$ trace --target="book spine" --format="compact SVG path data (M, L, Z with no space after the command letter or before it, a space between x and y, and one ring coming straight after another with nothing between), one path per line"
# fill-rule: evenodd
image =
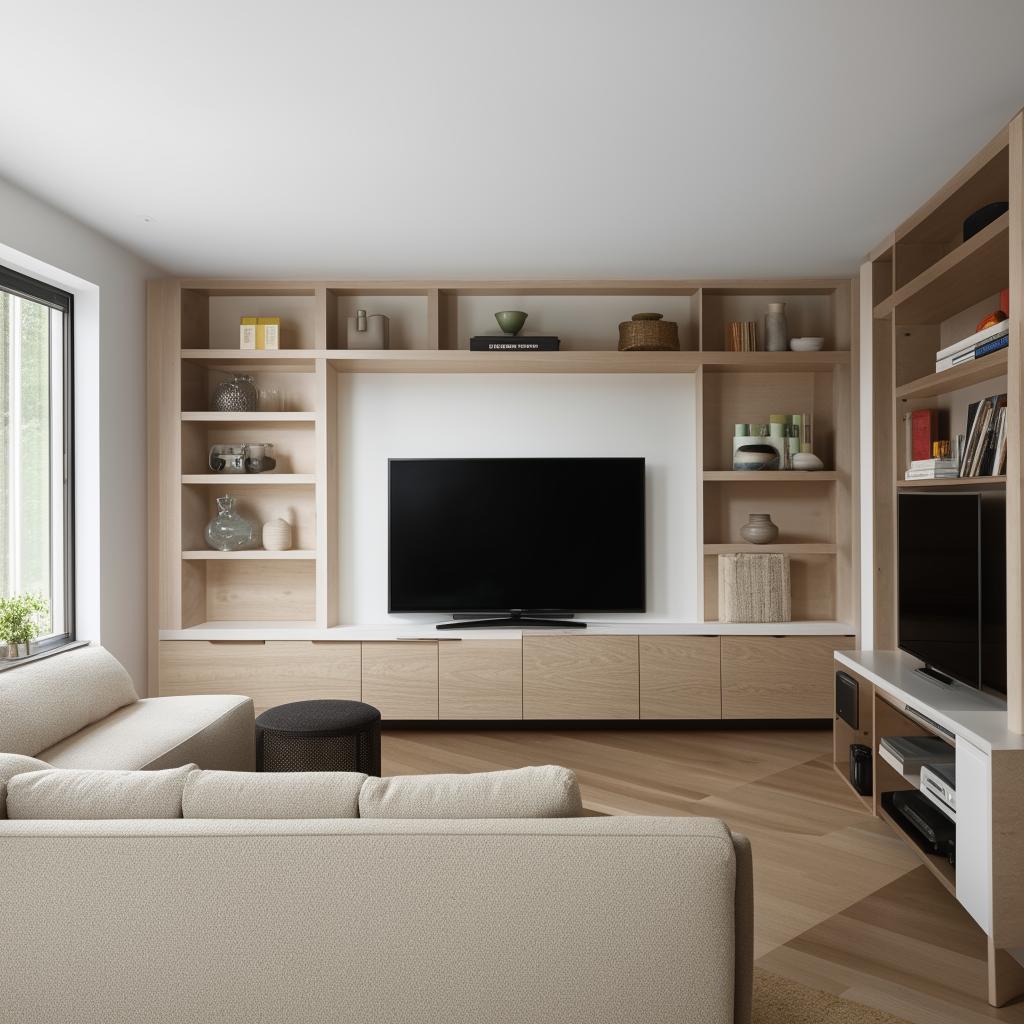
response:
M980 358L991 353L1002 349L1008 347L1008 335L1003 335L1002 337L995 339L976 348L974 351L975 358Z
M912 413L912 460L924 460L930 458L932 453L932 443L937 437L937 419L938 415L936 410L917 410Z

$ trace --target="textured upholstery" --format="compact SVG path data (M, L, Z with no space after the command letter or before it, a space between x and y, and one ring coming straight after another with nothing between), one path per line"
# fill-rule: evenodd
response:
M129 675L116 659L101 647L92 646L72 650L0 672L0 751L36 756L66 737L136 701L137 695Z
M53 820L142 819L181 818L182 796L186 778L195 766L189 765L160 771L130 771L74 769L50 769L21 773L8 782L8 815L10 820L44 819Z
M0 874L0 972L4 1013L19 1024L217 1024L357 1022L372 1024L749 1024L736 1002L737 919L748 920L746 886L737 886L737 846L723 823L712 819L606 817L511 821L302 821L0 822L4 869Z
M367 775L354 772L291 772L269 773L220 771L192 771L185 784L182 808L184 818L277 819L355 818L359 815L359 791Z
M581 796L575 775L570 769L549 765L486 773L403 776L366 779L359 797L360 816L364 818L413 819L450 819L578 817L582 812Z
M732 836L736 859L735 906L736 913L735 928L735 987L734 1004L736 1022L751 1020L754 950L754 888L751 844L747 837L734 832Z
M7 783L16 775L27 772L32 772L49 768L49 764L41 760L24 755L0 753L0 819L7 818L6 801Z
M251 699L239 696L205 695L141 699L120 709L41 753L40 757L56 767L135 769L160 769L194 763L204 768L249 771L254 768L254 713Z

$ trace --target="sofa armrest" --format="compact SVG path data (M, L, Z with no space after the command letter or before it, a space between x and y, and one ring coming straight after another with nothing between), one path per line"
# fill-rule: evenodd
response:
M736 861L735 904L736 935L735 940L735 983L734 1014L735 1024L750 1024L752 1011L753 951L754 947L753 932L754 919L752 854L750 840L742 834L732 833Z

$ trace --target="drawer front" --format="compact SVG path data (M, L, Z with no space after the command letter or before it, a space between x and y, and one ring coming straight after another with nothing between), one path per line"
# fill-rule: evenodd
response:
M524 635L523 640L523 718L531 719L637 719L639 715L639 671L638 638L634 636L546 636Z
M641 719L720 719L722 715L721 670L721 647L719 637L667 636L640 636L639 642L640 714Z
M722 662L722 717L726 719L832 719L834 714L834 691L833 650L853 649L856 639L849 636L723 636L721 640Z
M360 699L360 644L356 642L273 641L191 641L161 641L159 645L159 695L166 696L223 693L239 694L252 697L257 714L268 708L294 701L314 699Z
M441 719L517 720L523 717L522 641L518 639L486 640L438 641L439 715Z
M384 720L438 720L438 642L388 641L384 642L363 642L362 647L362 700L379 709Z

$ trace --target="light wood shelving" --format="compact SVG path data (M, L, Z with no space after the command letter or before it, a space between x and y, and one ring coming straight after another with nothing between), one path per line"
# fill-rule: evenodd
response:
M895 399L900 400L922 399L943 396L972 386L976 384L1006 376L1008 367L1008 351L1003 349L977 360L972 361L942 372L930 374L902 385L895 389Z
M898 479L895 484L897 490L925 488L937 489L950 488L961 488L967 490L973 489L1002 488L1006 486L1007 476L987 476L956 478L948 478L913 480Z
M703 472L703 480L707 483L747 483L771 485L782 484L795 484L800 485L820 483L832 483L839 480L840 474L836 471L754 471L711 470Z
M183 474L180 481L184 484L195 485L207 485L230 489L236 486L281 486L312 485L316 484L316 476L312 474L295 474L267 472L256 474L229 473Z

